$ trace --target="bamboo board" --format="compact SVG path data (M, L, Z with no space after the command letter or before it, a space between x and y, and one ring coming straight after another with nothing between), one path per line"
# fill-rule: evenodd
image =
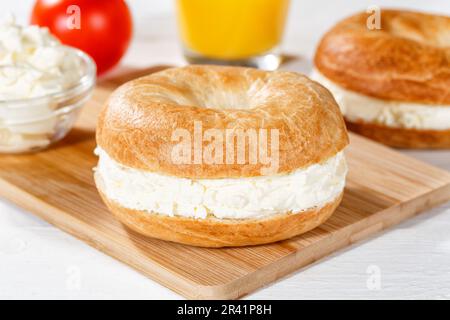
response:
M92 99L84 110L75 128L65 140L49 150L40 153L25 155L0 155L0 196L6 198L96 248L128 264L144 274L188 298L219 299L238 298L317 260L341 248L365 238L425 210L450 199L450 173L428 165L358 136L351 134L351 144L346 151L350 169L344 199L337 211L325 224L299 237L273 244L253 247L218 249L205 249L180 245L143 237L127 229L112 217L100 199L93 182L92 168L96 165L94 131L98 110L112 89L125 80L135 77L139 73L132 73L124 77L102 83L97 88ZM146 72L159 70L155 68Z

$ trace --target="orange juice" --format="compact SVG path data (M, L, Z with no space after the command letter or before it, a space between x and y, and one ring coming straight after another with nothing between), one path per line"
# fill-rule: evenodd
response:
M289 0L178 0L178 17L181 37L185 47L189 50L206 57L214 59L231 60L243 59L266 53L277 46L281 40L289 4Z

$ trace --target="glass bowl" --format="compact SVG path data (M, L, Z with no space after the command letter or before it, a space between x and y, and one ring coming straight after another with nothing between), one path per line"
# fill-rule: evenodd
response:
M80 58L82 71L80 79L72 86L59 92L49 94L34 98L11 100L0 100L0 153L22 153L38 151L46 148L65 137L72 128L79 114L81 109L90 98L96 81L96 66L94 62L88 55L77 49L69 47L64 48L70 51Z

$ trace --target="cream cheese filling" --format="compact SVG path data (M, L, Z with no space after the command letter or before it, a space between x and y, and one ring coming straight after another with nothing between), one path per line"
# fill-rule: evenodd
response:
M96 172L104 182L103 191L107 197L125 208L158 213L163 215L189 217L201 219L212 216L222 219L248 219L263 218L282 213L295 213L315 208L320 208L337 198L344 189L347 167L343 151L339 153L320 164L316 164L282 175L239 178L209 179L192 179L175 177L126 167L113 160L103 149L97 147L96 154L100 157Z
M374 98L352 91L343 88L326 77L316 69L311 73L311 78L325 86L333 95L346 119L352 122L357 122L361 121L369 123L373 123L395 128L399 128L423 130L450 130L450 105L434 105L432 106L424 104L385 100Z

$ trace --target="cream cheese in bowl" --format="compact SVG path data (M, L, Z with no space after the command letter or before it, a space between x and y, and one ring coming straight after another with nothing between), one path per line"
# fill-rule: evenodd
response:
M95 64L87 55L76 49L64 46L44 28L36 26L20 26L15 23L14 18L10 18L0 26L0 151L9 153L33 151L47 147L52 143L64 137L71 128L82 106L90 96L95 83Z

